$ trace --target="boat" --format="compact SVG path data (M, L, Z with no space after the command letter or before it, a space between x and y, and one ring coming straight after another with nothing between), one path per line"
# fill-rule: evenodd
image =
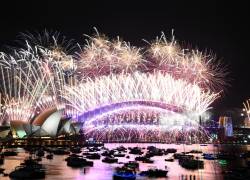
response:
M124 154L120 152L118 153L114 153L113 156L116 157L125 157L125 154Z
M81 153L81 148L79 147L73 147L69 150L73 153L77 153L75 154Z
M26 158L22 164L21 162L21 165L16 167L14 171L12 171L9 175L10 178L17 179L38 179L45 178L45 169L42 164L37 163L37 161L36 161L30 157L27 160Z
M155 177L166 177L168 172L167 170L155 169L148 169L150 170L140 172L139 174L140 176Z
M203 161L190 158L181 158L180 160L179 158L179 163L183 168L195 170L196 169L203 169L204 167L204 163Z
M209 160L213 160L217 159L217 156L214 154L212 154L204 153L203 156L204 159Z
M101 150L97 147L88 147L89 152L94 152L99 151Z
M172 162L175 160L172 158L168 158L166 159L165 160L165 161Z
M142 156L135 157L135 160L138 161L143 161L147 159L147 157L143 156Z
M107 150L105 151L100 155L105 156L110 156L114 154L114 151L111 151Z
M64 150L66 149L58 148L56 149L52 152L56 155L65 155L70 154L70 151Z
M177 149L173 148L169 148L165 151L168 153L176 153L177 151Z
M1 157L0 160L0 165L4 164L4 158Z
M71 167L82 167L89 166L93 166L93 161L87 161L86 159L78 157L69 157L71 158L67 159L67 165Z
M90 154L85 157L88 159L100 159L102 157L97 153L92 153L94 154Z
M153 150L157 148L154 146L148 146L147 149L148 151L152 151Z
M109 163L117 163L118 161L118 159L110 157L104 157L106 158L102 159L102 162Z
M150 164L154 163L154 161L148 158L147 158L141 162L146 163L150 163Z
M161 149L156 148L153 150L151 150L147 152L148 155L152 157L155 156L162 156L166 153L167 154L167 152L166 152L165 151Z
M9 175L10 178L17 179L38 179L45 178L45 169L34 166L19 166L17 167L16 167L14 171L12 171Z
M70 154L66 159L65 157L65 161L67 161L71 158L73 157L78 158L83 158L83 156L76 154Z
M185 159L189 158L193 158L194 156L193 155L189 155L181 153L176 153L173 155L174 159L178 159L187 158Z
M53 154L49 154L45 157L48 159L53 159Z
M154 156L154 154L149 152L148 151L145 155L145 157L150 158Z
M116 170L114 174L113 175L113 180L135 180L136 178L136 172L134 170L124 167L120 167L122 168L116 168Z
M15 151L6 151L2 153L2 155L7 156L17 156L19 154Z
M40 164L34 159L31 158L33 157L28 157L30 158L25 159L23 163L21 163L21 166L25 166L34 167L43 168L42 164Z
M203 152L200 150L192 150L188 153L197 154L201 154Z
M139 163L135 161L130 161L126 163L125 162L124 167L125 167L129 168L134 169L134 170L139 168Z
M41 149L37 151L36 155L40 157L44 156L44 151Z
M135 148L130 148L130 152L128 153L132 154L136 154L141 155L144 153L140 150L142 149L138 147L133 147Z
M127 150L124 146L120 146L116 148L117 151L121 151L125 152Z
M163 149L157 148L154 146L148 146L147 149L148 150L147 154L152 157L155 156L161 156L165 154L166 153L168 153Z

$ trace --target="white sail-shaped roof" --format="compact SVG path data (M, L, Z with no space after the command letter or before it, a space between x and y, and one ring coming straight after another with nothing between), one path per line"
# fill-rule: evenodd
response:
M60 111L57 111L51 114L44 122L41 127L42 130L46 132L48 136L55 137L57 135L58 127L60 120L62 116L62 111L58 110Z

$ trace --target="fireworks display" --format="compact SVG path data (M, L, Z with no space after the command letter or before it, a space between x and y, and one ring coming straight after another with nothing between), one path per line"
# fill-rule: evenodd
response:
M246 114L249 121L250 119L250 99L248 99L244 102L243 103L243 108L244 106L243 110L244 114Z
M22 48L15 48L12 53L8 54L1 52L0 57L1 107L0 124L4 122L18 121L31 122L41 112L51 107L63 110L64 117L72 117L73 121L84 121L84 131L87 135L102 139L122 139L126 137L131 138L135 136L139 139L169 138L179 133L192 132L199 127L199 116L207 110L213 101L219 97L227 83L223 80L227 75L227 71L223 64L215 59L210 55L194 50L183 49L173 37L169 42L164 34L143 48L132 46L127 42L118 39L110 40L97 32L95 36L86 36L86 43L82 46L76 46L73 41L60 38L59 34L46 32L42 35L23 34Z

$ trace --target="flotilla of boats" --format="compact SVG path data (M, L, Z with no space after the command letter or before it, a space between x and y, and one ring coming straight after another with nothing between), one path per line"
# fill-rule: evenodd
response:
M165 169L149 168L148 170L140 171L139 162L144 163L154 163L153 157L158 156L171 155L163 160L170 162L178 161L180 166L186 169L195 170L204 168L204 160L231 160L235 157L228 153L222 152L216 154L208 153L204 153L200 150L194 150L178 153L177 154L177 149L171 148L165 149L157 148L154 146L148 146L147 148L133 147L125 148L123 145L113 149L109 149L104 147L91 147L83 148L79 147L63 148L26 148L25 150L30 153L30 157L14 169L9 175L10 178L17 179L25 179L36 178L43 179L46 175L46 168L38 162L45 158L52 160L55 155L65 155L68 157L65 159L67 166L74 168L79 168L88 166L90 167L94 166L95 160L100 160L104 163L112 163L123 166L115 168L113 175L113 180L135 180L138 176L153 177L167 177L169 169L166 166ZM0 153L0 165L4 163L4 156L14 156L19 153L15 151L7 150ZM234 177L237 173L234 171L224 171L224 174L229 177ZM135 161L119 162L120 158L125 158L130 159L130 155L133 155ZM239 157L246 159L250 157L250 152L249 152L239 154ZM0 169L0 174L7 175L2 167ZM250 164L248 159L246 162L248 168Z

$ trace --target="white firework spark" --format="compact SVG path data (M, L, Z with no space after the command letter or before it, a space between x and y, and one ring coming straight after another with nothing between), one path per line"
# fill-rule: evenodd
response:
M137 72L130 74L123 73L118 75L112 74L108 76L102 76L93 80L91 78L76 86L65 86L66 91L63 96L69 103L72 106L80 112L85 112L97 107L100 107L104 105L120 102L132 101L136 100L155 101L163 102L169 104L173 104L188 111L193 111L199 114L203 113L214 100L219 97L219 94L202 90L199 86L187 82L182 80L176 80L169 75L156 72L152 74L148 74Z
M250 99L246 100L244 103L243 101L243 108L244 106L243 111L247 116L247 117L250 122Z
M38 109L41 111L45 109L49 104L44 97L48 96L59 96L58 91L62 88L65 81L64 77L60 68L53 67L56 72L52 72L48 66L48 62L42 61L30 50L21 50L15 52L14 56L10 56L3 53L1 53L0 64L0 76L2 84L1 88L0 88L3 95L3 101L5 112L5 116L7 121L18 120L27 122L31 120L34 115L36 115L36 110ZM58 106L58 97L53 101L53 106ZM48 104L43 104L46 102Z

